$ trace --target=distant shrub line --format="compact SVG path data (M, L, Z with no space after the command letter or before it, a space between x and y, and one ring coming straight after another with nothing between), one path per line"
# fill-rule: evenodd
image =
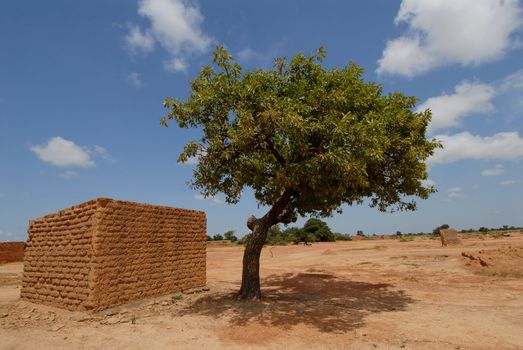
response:
M326 222L316 218L312 218L307 221L303 227L288 227L282 230L279 225L272 226L268 233L267 244L271 245L304 244L319 242L349 241L353 240L353 236L345 233L333 232ZM411 240L404 237L423 236L430 238L438 236L441 229L447 229L450 227L447 223L437 227L430 233L423 232L413 233L414 232L404 233L397 230L395 234L365 234L362 230L358 230L355 235L362 239L381 239L379 238L400 239L403 243ZM250 234L245 234L240 238L237 237L234 230L230 230L222 234L216 234L212 236L207 235L207 241L221 241L225 240L237 244L245 244L249 238ZM478 229L462 229L459 233L480 233L485 234L489 233L499 237L504 235L498 231L514 231L518 230L523 233L523 227L519 227L504 225L502 227L496 228L491 228L481 227Z

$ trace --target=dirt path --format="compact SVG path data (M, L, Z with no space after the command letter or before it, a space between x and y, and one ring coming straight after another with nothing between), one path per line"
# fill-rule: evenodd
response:
M309 246L265 247L262 255L263 303L242 303L234 301L233 294L239 287L242 247L213 247L208 249L208 292L152 299L105 314L89 316L18 301L22 263L0 265L0 349L224 349L523 349L523 259L520 255L523 244L523 235L501 239L465 239L462 246L441 248L438 240L416 240L409 242L394 240L380 240L316 244ZM490 265L483 267L461 253L483 257Z

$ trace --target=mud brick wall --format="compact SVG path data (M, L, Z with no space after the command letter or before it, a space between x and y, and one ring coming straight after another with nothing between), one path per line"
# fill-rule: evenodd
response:
M88 309L90 304L89 297L90 292L92 245L91 243L95 228L95 217L97 209L97 201L90 201L29 222L28 239L24 260L24 271L22 283L21 298L30 301L76 310Z
M101 198L31 221L29 227L29 238L25 256L24 273L21 296L27 300L74 310L90 310L95 311L123 304L146 297L165 294L185 289L204 286L206 282L206 220L204 212Z
M24 255L25 242L0 242L0 264L23 261Z
M442 246L453 245L457 245L461 244L461 241L458 236L458 232L454 229L452 228L448 228L450 229L441 229L440 232L440 238L442 245Z
M175 291L204 286L206 282L206 220L204 212L169 207L157 206L121 201L109 201L100 203L97 234L93 241L94 252L93 267L95 284L93 290L93 301L96 308L101 309L150 296L166 294Z

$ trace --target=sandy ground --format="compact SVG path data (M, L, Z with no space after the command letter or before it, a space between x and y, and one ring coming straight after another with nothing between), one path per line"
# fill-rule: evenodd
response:
M234 301L233 294L239 287L243 247L208 247L208 290L188 295L171 295L144 301L96 315L79 314L20 301L19 297L22 263L0 265L0 349L224 349L523 349L523 235L515 234L508 238L466 239L461 246L442 248L438 240L418 239L407 242L384 240L326 243L305 246L265 247L262 256L262 280L264 299L261 303L243 303Z

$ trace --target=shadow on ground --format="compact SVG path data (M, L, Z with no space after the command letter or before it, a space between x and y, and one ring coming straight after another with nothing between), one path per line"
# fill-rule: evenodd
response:
M390 284L377 284L358 282L342 279L330 274L308 273L272 275L262 281L263 302L241 302L235 301L233 293L211 295L200 298L193 304L182 310L181 315L195 314L219 318L228 317L233 325L241 326L254 321L267 326L274 326L284 329L288 329L297 324L302 324L314 327L323 332L345 332L362 326L367 315L384 312L405 310L413 300L402 291L394 290Z

